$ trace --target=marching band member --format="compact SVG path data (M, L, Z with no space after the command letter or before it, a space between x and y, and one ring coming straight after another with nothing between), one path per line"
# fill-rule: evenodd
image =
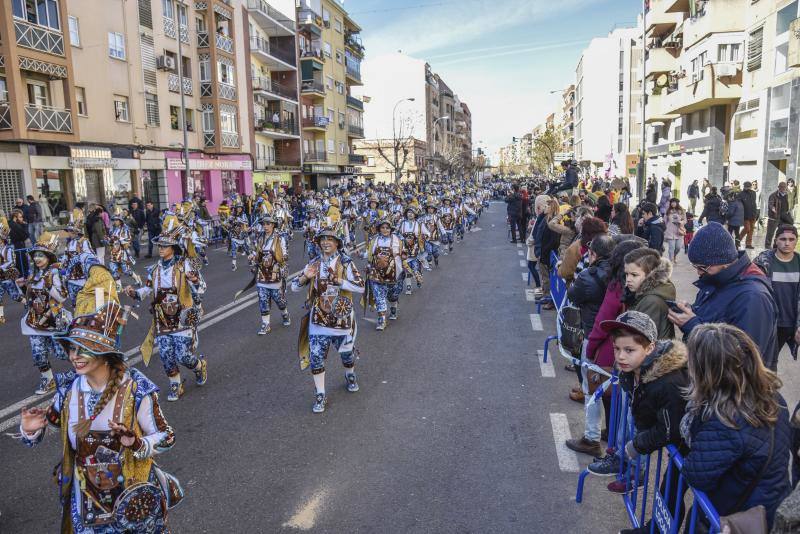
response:
M378 225L378 234L367 244L368 262L368 287L362 300L362 304L366 313L367 307L375 307L378 314L376 330L381 331L386 328L387 310L389 311L389 319L397 320L398 303L399 297L403 289L403 264L402 260L403 244L399 236L393 233L393 229L390 219L383 219Z
M412 278L416 281L417 287L421 287L422 283L421 264L421 258L424 258L425 250L424 242L427 236L427 228L416 219L417 213L416 209L409 205L404 212L404 218L396 232L403 238L406 277L405 278L406 295L412 295Z
M322 224L318 217L316 210L312 210L307 213L307 218L304 224L303 234L305 241L305 251L310 261L315 258L320 254L316 242L316 235L322 229Z
M260 222L263 230L256 240L253 253L250 258L255 270L255 275L253 281L244 290L239 292L236 297L256 283L262 324L258 334L265 335L271 331L270 322L270 304L273 300L281 312L284 327L291 324L285 293L286 279L288 272L288 262L289 254L286 239L276 231L277 223L271 216L262 217Z
M453 250L454 234L457 222L457 214L455 209L452 205L452 199L446 196L441 199L443 204L440 216L444 231L441 240L445 248L443 252L446 255Z
M129 248L131 243L131 235L122 215L118 213L112 217L112 227L109 233L110 252L109 259L109 267L114 278L119 282L122 274L131 276L138 286L142 286L142 281L138 274L134 272L132 268L135 264L135 260L129 252Z
M15 281L19 278L20 274L15 265L14 247L8 244L10 229L7 220L3 216L0 220L0 325L5 323L3 300L6 293L11 299L17 302L23 302L23 296L18 287Z
M61 259L62 266L66 266L73 265L72 269L68 269L66 273L66 279L68 294L74 308L77 295L82 288L86 280L86 274L81 271L80 266L80 262L72 262L74 258L85 253L94 254L90 241L84 235L84 226L83 211L76 207L70 216L70 220L65 229L68 235L64 253Z
M444 227L437 212L437 207L432 197L428 197L425 207L426 214L421 219L422 223L428 231L428 237L425 242L425 250L428 262L433 261L438 268L439 262L440 249L442 242L442 237L445 232Z
M231 262L233 271L237 270L237 252L241 251L245 256L249 256L249 242L248 238L249 224L244 208L241 204L236 204L230 217L224 225L229 234L229 242Z

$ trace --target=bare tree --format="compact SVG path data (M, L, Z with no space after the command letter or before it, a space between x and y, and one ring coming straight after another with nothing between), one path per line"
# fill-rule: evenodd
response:
M370 148L376 149L381 158L389 165L393 172L395 184L399 183L408 160L409 153L413 153L414 143L413 134L416 121L413 115L407 114L401 114L393 133L393 137L390 141L389 146L381 140L366 144Z

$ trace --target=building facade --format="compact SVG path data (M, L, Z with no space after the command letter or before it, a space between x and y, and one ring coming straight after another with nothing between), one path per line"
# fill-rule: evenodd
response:
M423 175L426 166L427 148L425 141L411 137L405 139L397 155L397 163L395 163L394 144L394 139L362 140L354 141L354 151L360 163L357 168L357 180L361 183L368 183L385 185L396 183L395 177L396 169L400 168L400 183L419 183L424 179Z

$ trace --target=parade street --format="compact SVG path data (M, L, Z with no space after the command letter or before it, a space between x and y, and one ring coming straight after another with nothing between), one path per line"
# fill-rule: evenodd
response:
M588 459L566 449L564 440L579 431L584 407L564 400L564 393L574 379L559 360L541 364L539 350L553 326L552 314L538 317L524 277L522 249L508 243L503 204L491 204L472 233L426 277L422 289L400 299L399 319L376 333L373 311L365 320L357 307L359 330L357 365L362 390L354 394L346 392L341 365L335 352L328 357L330 405L324 414L311 414L312 390L310 374L298 370L296 343L303 293L289 293L293 324L287 328L273 322L272 334L258 337L259 315L251 293L232 304L233 295L252 277L242 261L233 273L223 248L208 252L212 264L203 270L209 288L204 299L206 314L200 326L200 350L209 360L209 381L202 389L188 382L186 394L176 403L160 402L176 434L176 445L157 461L181 480L187 497L169 516L173 532L459 532L610 532L627 521L618 496L605 491L606 478L589 484L583 504L573 502L578 471ZM41 446L30 450L11 436L18 431L17 416L22 404L44 400L30 397L38 379L25 338L17 333L21 306L10 305L5 330L17 334L1 336L4 372L0 378L0 408L3 436L0 445L0 532L55 532L58 528L60 506L50 472L60 458L60 440L52 429ZM133 349L144 337L149 315L144 305L124 333L123 349ZM291 273L303 267L302 238L291 241ZM147 373L164 390L168 382L156 356ZM55 371L66 371L67 363L54 361ZM135 266L142 273L147 259ZM137 351L127 351L136 362Z

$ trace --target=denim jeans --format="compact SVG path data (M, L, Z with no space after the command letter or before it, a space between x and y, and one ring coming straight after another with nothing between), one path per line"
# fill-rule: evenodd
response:
M599 441L601 434L601 426L603 414L603 409L602 400L600 399L593 403L590 402L593 395L589 393L587 373L584 369L582 384L582 389L585 396L585 426L584 435L587 440L594 441ZM581 358L582 362L588 361L585 354L588 341L584 341L583 345Z
M668 239L664 241L666 241L668 258L672 261L676 258L680 251L683 239L680 237L675 239Z

